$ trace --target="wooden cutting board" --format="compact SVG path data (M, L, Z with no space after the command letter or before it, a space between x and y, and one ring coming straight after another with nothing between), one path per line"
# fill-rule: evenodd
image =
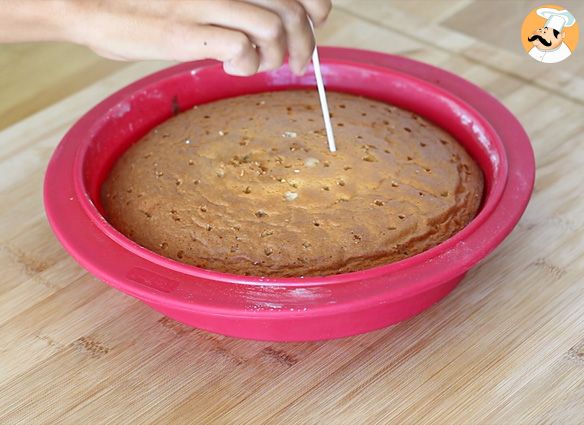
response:
M325 44L353 46L403 54L450 70L494 93L521 121L532 139L539 165L534 198L517 228L495 253L476 267L450 296L419 316L384 330L336 341L291 344L242 341L189 328L160 315L143 304L106 286L81 269L66 253L52 235L43 212L41 194L43 175L49 156L65 132L80 115L113 91L167 63L116 64L100 60L83 50L64 45L0 47L0 129L0 165L0 424L82 424L143 423L238 424L513 423L584 423L584 192L582 188L584 160L584 48L566 62L550 68L534 62L511 43L507 48L491 43L489 34L476 23L476 16L493 16L501 2L388 2L381 0L341 0L318 39ZM513 3L514 15L500 18L500 33L518 34L521 15L538 4L527 1ZM583 3L564 4L584 20ZM67 62L51 63L47 48L56 59L72 51Z

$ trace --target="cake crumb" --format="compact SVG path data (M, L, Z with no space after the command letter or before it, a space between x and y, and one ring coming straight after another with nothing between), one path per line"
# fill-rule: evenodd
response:
M304 164L306 167L310 167L311 168L316 166L316 165L321 162L318 159L311 157L305 159Z

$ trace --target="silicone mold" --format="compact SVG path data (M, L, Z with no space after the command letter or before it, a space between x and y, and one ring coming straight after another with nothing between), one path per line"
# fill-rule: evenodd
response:
M362 271L323 277L297 278L272 278L231 275L198 268L167 259L143 248L116 231L103 217L99 198L100 186L117 158L132 144L152 128L178 112L208 101L245 94L316 86L313 75L295 76L286 67L246 78L225 75L219 63L212 61L185 63L163 70L131 84L101 102L82 117L67 133L53 154L46 173L44 195L47 216L56 235L67 251L92 274L112 286L141 300L162 313L188 325L231 336L264 340L287 341L330 339L357 334L381 328L418 314L448 294L460 281L466 272L492 251L511 231L524 211L533 189L535 163L529 139L516 118L498 101L480 88L444 70L406 58L355 49L321 47L322 72L328 89L357 94L386 102L416 112L450 132L472 154L484 172L486 188L481 211L469 225L451 238L432 249L398 262Z

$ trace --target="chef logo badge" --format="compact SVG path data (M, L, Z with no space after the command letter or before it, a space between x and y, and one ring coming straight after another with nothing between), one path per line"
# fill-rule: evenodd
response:
M573 53L578 42L579 32L578 25L574 16L567 10L560 6L554 5L544 5L542 7L532 10L524 20L521 31L521 37L523 46L525 50L534 60L544 63L557 63L563 61Z

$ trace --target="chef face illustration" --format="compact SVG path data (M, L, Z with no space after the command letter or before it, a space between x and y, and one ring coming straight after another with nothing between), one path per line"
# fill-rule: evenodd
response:
M543 7L536 10L537 15L545 19L544 23L541 27L534 29L527 39L533 46L529 51L529 55L537 61L545 63L554 63L561 62L573 53L565 42L566 36L564 28L574 25L575 19L573 15L567 10L560 10L547 7Z
M565 32L561 33L555 28L544 27L542 28L538 28L528 39L529 42L533 43L534 47L540 50L554 50L562 44L565 37Z

